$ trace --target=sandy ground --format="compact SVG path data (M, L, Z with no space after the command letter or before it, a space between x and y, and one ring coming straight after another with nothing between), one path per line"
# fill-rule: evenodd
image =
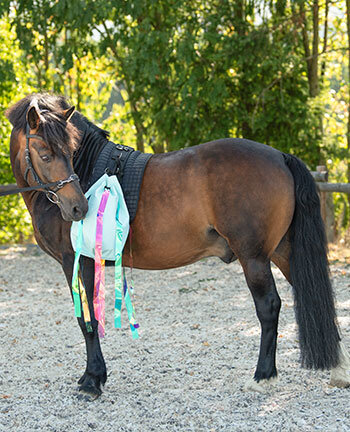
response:
M265 394L242 392L243 384L253 373L257 361L260 333L253 304L239 264L224 265L219 259L208 259L184 268L158 272L135 271L136 311L141 327L141 339L132 341L125 311L123 311L123 330L113 329L113 269L107 269L106 337L101 343L108 370L108 380L102 397L92 402L77 390L77 382L85 368L85 349L82 335L73 315L73 308L62 270L56 262L39 251L36 246L17 246L0 250L0 431L28 432L37 430L62 432L111 431L145 432L154 431L350 431L350 389L336 389L328 386L329 373L304 371L298 365L299 355L291 289L277 269L273 270L283 303L280 319L278 352L279 382ZM339 320L346 346L350 349L350 266L342 263L331 266L337 298Z

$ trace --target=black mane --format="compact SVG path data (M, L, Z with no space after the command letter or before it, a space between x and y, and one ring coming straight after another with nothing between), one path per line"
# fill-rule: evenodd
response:
M27 112L30 107L35 106L40 116L41 120L38 129L36 133L42 136L45 141L51 148L54 153L62 152L68 154L72 154L78 145L79 134L77 130L71 123L66 121L64 114L64 110L70 107L64 97L47 94L31 94L21 100L7 110L6 115L14 127L15 130L19 131L26 132L27 118Z
M36 93L27 96L8 109L5 114L13 126L15 130L26 133L27 118L26 118L29 107L35 104L44 120L40 125L37 133L42 136L47 144L51 146L52 150L56 153L60 151L67 153L74 154L73 164L75 172L78 174L83 190L86 191L89 179L95 162L98 155L108 141L109 133L95 125L79 112L74 112L70 121L66 122L63 112L71 106L64 97L47 93Z
M13 126L18 130L26 131L26 116L29 106L35 101L40 111L45 110L52 112L60 112L70 107L65 98L61 96L52 95L47 93L34 93L29 95L22 99L12 106L6 110L5 114Z
M108 143L109 133L95 125L79 112L75 112L72 117L72 122L79 131L81 135L80 145L74 155L73 164L74 170L79 177L81 186L84 192L88 189L89 181L91 175L98 156L107 143Z

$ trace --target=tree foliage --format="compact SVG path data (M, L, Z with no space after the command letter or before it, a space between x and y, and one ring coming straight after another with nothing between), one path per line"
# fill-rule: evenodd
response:
M85 115L110 130L115 141L134 146L141 150L158 152L175 150L214 139L231 136L253 139L299 156L313 168L320 162L331 161L331 168L340 176L346 172L337 166L346 161L345 122L338 114L347 100L348 77L346 45L345 0L336 3L328 1L276 0L268 2L261 0L215 0L211 1L187 0L75 0L0 1L1 26L7 33L2 33L0 69L0 100L4 108L30 91L52 91L66 95ZM1 143L2 182L12 181L9 170L6 147ZM8 142L9 124L1 117L1 132Z
M30 75L21 64L18 54L18 46L15 32L11 29L8 20L0 20L0 46L2 47L0 59L0 107L7 107L12 101L17 94L24 94L32 90L27 84ZM15 241L22 241L30 235L30 218L25 208L23 199L19 196L0 197L0 243ZM11 128L7 120L5 120L3 109L1 109L0 116L0 184L12 183L14 180L10 163L8 145Z

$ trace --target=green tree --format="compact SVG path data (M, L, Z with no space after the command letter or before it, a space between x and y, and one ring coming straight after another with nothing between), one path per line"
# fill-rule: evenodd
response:
M9 139L11 128L7 120L4 115L4 108L11 104L14 99L31 91L30 86L26 85L31 76L22 65L15 33L11 28L7 19L0 19L0 46L2 47L0 61L0 104L1 108L0 113L0 184L14 183L14 179L10 163L9 154ZM27 212L23 201L21 197L17 195L0 198L0 243L4 243L12 241L22 241L28 238L31 234L31 229L30 218Z
M345 138L347 116L341 113L348 98L348 67L345 12L346 2L291 0L264 1L260 0L214 0L209 2L178 0L113 0L78 0L74 2L45 0L0 2L0 14L11 37L3 36L5 51L15 52L15 56L2 56L0 94L4 107L32 90L39 91L46 90L64 94L87 116L112 131L113 139L141 150L158 152L178 149L214 139L231 136L253 139L297 155L314 168L320 161L331 160L330 167L340 178L345 176L348 157ZM7 136L10 127L4 120L3 133Z

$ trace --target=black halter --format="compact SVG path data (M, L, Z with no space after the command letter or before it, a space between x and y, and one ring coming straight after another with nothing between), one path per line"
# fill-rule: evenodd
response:
M52 203L56 204L60 204L60 200L56 192L67 184L75 181L79 181L79 177L74 173L70 175L67 179L49 183L43 183L37 174L33 166L30 155L29 142L29 138L35 138L44 141L44 139L39 135L34 134L30 134L30 128L27 122L26 131L26 138L25 159L27 166L24 174L24 178L26 182L28 182L27 178L30 171L33 177L33 178L38 185L32 187L18 188L10 189L5 192L0 192L0 196L8 195L23 192L37 190L42 190L46 191L46 196Z

